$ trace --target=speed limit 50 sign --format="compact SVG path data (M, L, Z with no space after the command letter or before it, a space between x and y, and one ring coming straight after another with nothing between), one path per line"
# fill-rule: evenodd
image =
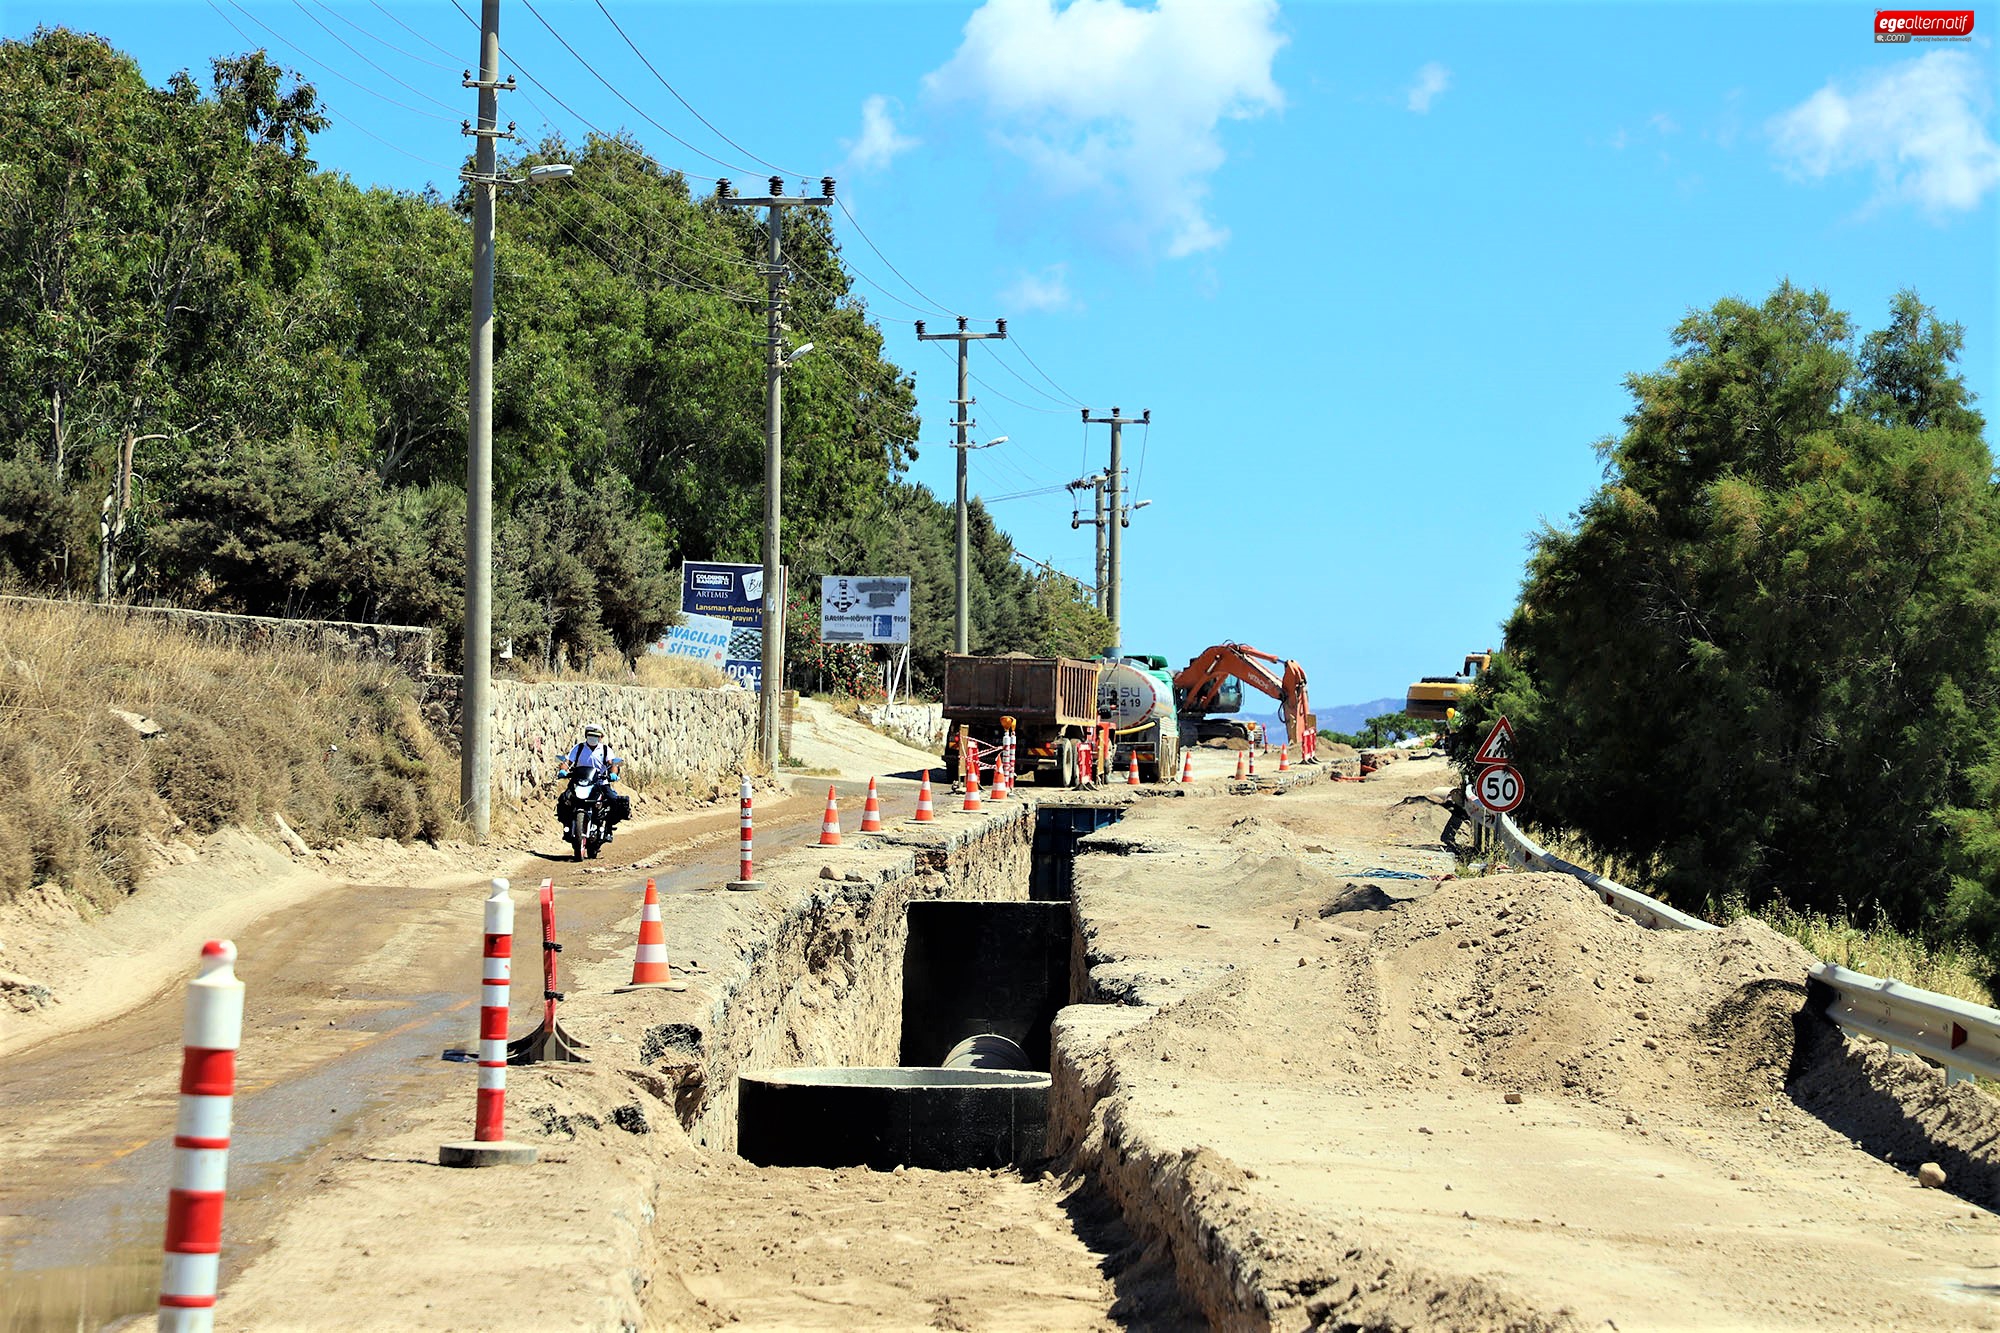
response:
M1475 791L1481 803L1495 813L1504 814L1510 812L1521 804L1525 794L1525 786L1520 772L1508 764L1483 768L1475 781Z

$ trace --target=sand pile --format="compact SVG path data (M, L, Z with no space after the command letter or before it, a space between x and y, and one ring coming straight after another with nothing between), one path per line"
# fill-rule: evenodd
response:
M1377 929L1370 946L1385 988L1382 1051L1423 1078L1434 1072L1471 1076L1513 1090L1620 1104L1656 1106L1663 1100L1751 1108L1781 1093L1794 1044L1793 1018L1804 1001L1804 973L1812 960L1799 946L1751 920L1717 932L1651 932L1611 910L1566 876L1533 873L1448 882Z

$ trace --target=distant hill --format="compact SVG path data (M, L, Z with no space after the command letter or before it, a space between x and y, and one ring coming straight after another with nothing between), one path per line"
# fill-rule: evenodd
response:
M1405 699L1397 696L1361 703L1315 708L1319 729L1350 733L1359 731L1368 718L1402 711ZM1262 723L1274 736L1282 736L1284 732L1282 715L1274 711L1269 713L1244 712L1234 715Z

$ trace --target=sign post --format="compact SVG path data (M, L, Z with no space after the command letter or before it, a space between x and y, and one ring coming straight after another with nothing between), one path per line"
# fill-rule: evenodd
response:
M821 641L828 643L854 643L876 645L907 645L910 640L910 578L904 577L846 576L828 575L822 578L821 617Z

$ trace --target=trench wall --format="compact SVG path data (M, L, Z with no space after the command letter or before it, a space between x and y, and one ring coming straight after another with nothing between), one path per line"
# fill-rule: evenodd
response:
M698 1143L733 1152L736 1132L735 1077L740 1069L809 1066L895 1065L899 1063L907 907L913 901L941 899L1026 900L1033 840L1033 814L1024 802L966 828L882 848L871 863L843 857L842 865L860 865L861 882L822 879L777 897L720 984L704 1030L682 1035L700 1049L702 1090L698 1099L681 1098L682 1117Z

